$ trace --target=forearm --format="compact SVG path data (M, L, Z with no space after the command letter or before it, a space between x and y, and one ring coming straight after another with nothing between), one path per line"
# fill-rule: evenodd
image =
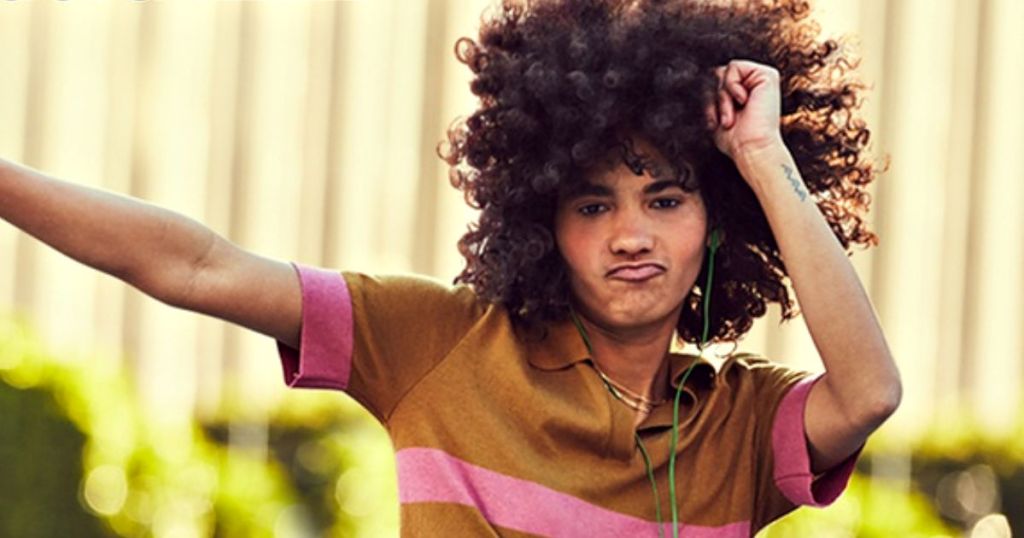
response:
M740 154L736 160L738 168L751 185L764 210L778 245L804 318L827 372L826 379L831 393L853 421L882 421L898 404L901 389L898 372L871 304L849 260L808 191L789 151L781 143L756 153Z
M21 165L0 160L0 218L74 259L125 281L162 300L173 301L176 281L186 285L191 270L217 238L211 231L197 222L184 216L139 200L55 179Z

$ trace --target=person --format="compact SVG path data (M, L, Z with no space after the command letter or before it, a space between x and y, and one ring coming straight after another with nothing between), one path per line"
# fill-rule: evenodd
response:
M794 0L732 2L730 6L687 0L504 0L481 26L479 40L459 39L455 53L475 74L470 88L480 97L480 108L451 127L437 153L451 165L451 180L481 212L458 244L467 266L451 286L418 276L376 276L284 263L244 251L191 219L139 201L67 183L11 162L0 165L0 217L68 255L123 280L169 305L218 317L275 338L288 385L344 390L386 426L396 451L403 536L749 536L800 505L823 506L840 496L867 437L895 411L901 398L901 380L874 311L845 253L851 243L876 244L862 219L870 200L864 190L878 173L863 156L870 132L856 114L860 85L845 75L854 64L836 40L817 41L807 2ZM785 281L789 279L826 372L815 376L750 353L732 353L719 362L704 355L708 343L736 343L773 302L788 320L797 316ZM698 355L678 352L684 342L698 345Z

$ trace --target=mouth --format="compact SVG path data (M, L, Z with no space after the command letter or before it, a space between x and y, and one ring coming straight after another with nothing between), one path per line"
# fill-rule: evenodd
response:
M613 267L606 275L607 278L630 282L642 282L650 279L665 273L666 269L664 266L654 263L642 263L638 264L624 264Z

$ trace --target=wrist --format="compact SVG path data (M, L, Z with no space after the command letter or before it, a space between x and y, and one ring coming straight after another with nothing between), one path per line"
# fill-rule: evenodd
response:
M782 153L789 154L788 150L781 136L777 135L761 140L750 142L736 148L733 154L733 159L738 166L745 166L749 167L765 160L766 158L775 157Z
M757 144L749 144L736 151L733 158L739 172L752 188L757 191L761 181L776 175L782 165L788 165L795 168L795 161L780 137L775 140Z

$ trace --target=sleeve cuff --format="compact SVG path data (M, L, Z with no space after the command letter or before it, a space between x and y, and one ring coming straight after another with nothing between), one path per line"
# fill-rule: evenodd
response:
M345 280L339 273L292 263L299 277L302 296L302 315L300 335L300 348L296 350L278 341L277 345L286 384L291 387L345 390L349 382L353 344L353 329L351 297Z
M774 459L773 477L776 486L788 500L797 505L824 507L835 501L845 489L863 447L859 448L845 460L817 478L811 472L809 449L805 435L804 413L806 402L812 386L823 377L821 373L801 380L792 387L780 402L772 427L772 443Z

